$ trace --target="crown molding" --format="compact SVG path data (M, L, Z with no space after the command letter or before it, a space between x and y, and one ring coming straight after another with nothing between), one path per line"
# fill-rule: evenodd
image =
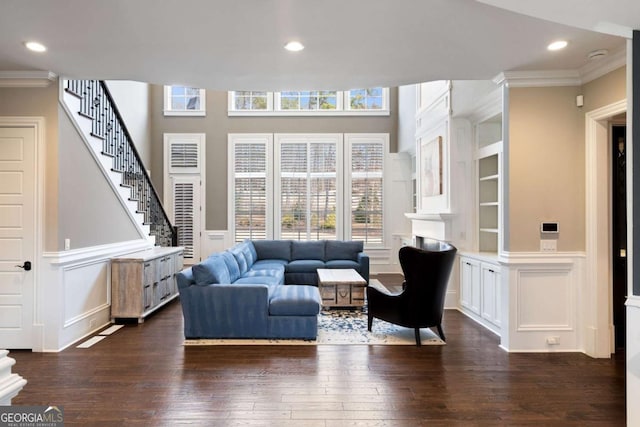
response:
M626 46L625 46L611 53L604 58L590 62L578 69L574 70L525 71L505 71L494 77L493 82L498 85L506 85L511 88L516 87L547 87L570 86L580 86L607 74L626 65Z
M57 75L50 71L0 71L0 87L9 88L44 88L48 86L57 79Z
M509 88L520 87L546 87L569 86L579 86L583 83L580 74L577 70L551 70L549 71L506 71L500 74L493 79L494 83L501 85L506 84Z
M579 69L583 85L609 73L626 65L627 58L626 45L610 53L606 57L595 60L586 64Z

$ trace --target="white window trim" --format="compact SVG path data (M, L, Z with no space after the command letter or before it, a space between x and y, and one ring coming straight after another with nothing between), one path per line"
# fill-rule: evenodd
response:
M171 86L164 86L164 106L163 110L164 116L206 116L206 89L199 89L200 109L196 110L171 110Z
M348 91L338 91L336 109L332 110L283 110L279 109L280 92L269 92L268 105L267 110L235 110L233 101L234 95L233 91L228 92L228 116L390 116L389 88L383 88L383 96L384 108L377 110L353 110L347 107L345 99L348 99Z
M388 185L389 179L385 179L384 177L388 167L389 143L389 134L385 133L344 133L345 169L344 177L345 179L345 187L343 204L344 210L350 206L352 193L352 178L351 161L352 145L363 140L370 143L374 143L378 142L383 144L383 168L382 177L383 181L382 198L383 226L383 235L381 243L365 243L365 248L387 248L390 241L389 231L391 227L389 215L387 214L388 210L387 200L388 196ZM344 235L346 239L351 239L351 221L346 221L345 222L345 231ZM351 214L347 216L351 220Z

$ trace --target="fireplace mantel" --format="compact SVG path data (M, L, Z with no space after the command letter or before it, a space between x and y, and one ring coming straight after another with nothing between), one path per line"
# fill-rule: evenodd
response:
M404 213L405 217L412 220L433 221L447 221L451 220L455 215L451 213Z
M451 213L405 213L406 217L412 221L412 236L415 238L423 238L440 240L445 241L450 241L452 237L452 219L456 216Z

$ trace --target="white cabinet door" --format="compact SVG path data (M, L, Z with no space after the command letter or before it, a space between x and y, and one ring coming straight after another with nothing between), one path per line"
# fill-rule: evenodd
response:
M482 264L481 269L482 308L482 318L495 325L500 326L500 273L494 266L487 264Z
M460 271L461 279L461 285L460 302L463 307L468 309L474 313L480 315L480 309L481 298L480 289L480 265L477 261L467 258L461 258L460 263L461 267Z

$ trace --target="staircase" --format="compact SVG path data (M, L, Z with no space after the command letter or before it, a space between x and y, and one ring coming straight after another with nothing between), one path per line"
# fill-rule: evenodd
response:
M95 157L128 210L140 232L157 246L177 246L177 230L171 223L164 209L157 193L134 145L130 135L107 87L103 81L87 80L65 80L62 98L86 142L90 147Z

